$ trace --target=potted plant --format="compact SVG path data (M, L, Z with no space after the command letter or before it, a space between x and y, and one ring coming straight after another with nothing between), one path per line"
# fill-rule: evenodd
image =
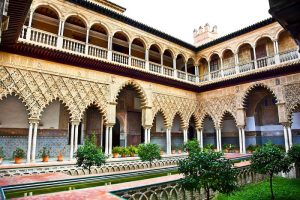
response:
M25 156L25 151L21 148L18 147L13 153L13 157L15 160L15 164L19 164L21 163L23 158L25 158L26 154Z
M214 149L214 145L212 144L207 144L203 147L207 150L213 150Z
M235 148L235 145L234 144L230 144L229 151L230 153L234 153L235 151L234 152Z
M163 149L160 149L160 155L163 155L164 153Z
M129 153L128 148L124 147L121 147L120 154L121 152L121 157L123 157L123 158L127 156Z
M225 153L229 153L231 146L230 148L230 144L225 144L224 143L223 148L225 152Z
M117 146L115 148L114 146L112 150L113 156L113 158L118 158L120 153L121 153L121 147Z
M174 154L176 154L177 146L174 145L172 148L172 149L171 153Z
M57 161L63 161L63 157L66 147L65 148L64 144L62 148L58 148L56 149L57 153Z
M178 146L177 149L178 154L182 154L182 147L180 146Z
M247 149L247 153L251 153L252 154L254 152L255 148L255 146L251 144L248 146L247 145L246 151Z
M137 155L138 152L138 148L132 145L131 144L128 148L129 153L130 157L134 157L136 153Z
M50 148L44 147L39 151L39 157L43 158L42 159L42 162L48 162L50 155Z
M5 154L3 148L4 147L0 147L0 164L2 164L4 157L5 159Z

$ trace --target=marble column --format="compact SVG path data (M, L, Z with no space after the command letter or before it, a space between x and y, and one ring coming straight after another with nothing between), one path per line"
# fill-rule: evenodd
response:
M33 123L31 122L29 122L29 129L28 138L27 153L27 163L30 163L31 147L32 139L33 126Z
M32 155L31 161L34 162L35 162L36 152L36 147L37 135L38 121L35 121L33 124L34 128L32 129L34 129L33 133L32 142L32 153L31 157Z

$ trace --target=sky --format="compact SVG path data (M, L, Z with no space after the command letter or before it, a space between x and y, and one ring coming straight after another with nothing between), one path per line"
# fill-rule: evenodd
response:
M113 2L126 8L127 9L124 14L129 17L145 24L175 37L189 43L193 44L193 30L205 25L208 22L212 28L216 24L218 28L219 36L222 36L238 30L268 18L272 16L268 13L269 5L268 0L110 0Z

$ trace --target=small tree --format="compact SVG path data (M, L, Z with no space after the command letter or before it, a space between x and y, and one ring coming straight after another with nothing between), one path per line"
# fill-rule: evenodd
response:
M294 147L293 145L289 151L288 150L288 155L291 160L291 162L295 164L296 174L296 178L298 178L300 173L300 145L294 145Z
M101 148L96 146L96 138L94 134L91 137L86 139L83 146L79 147L76 153L75 152L75 156L77 160L77 166L82 167L89 170L89 173L91 173L91 167L94 166L100 166L104 164L106 159L105 155L103 153Z
M138 155L142 161L149 161L150 163L150 168L151 166L153 161L157 159L157 160L161 159L160 151L160 147L156 144L152 144L150 143L148 144L140 144L138 147Z
M184 174L184 178L180 180L183 187L189 190L198 189L204 188L206 195L206 199L209 200L210 196L210 189L214 191L218 191L222 193L229 194L237 188L237 171L233 167L233 163L229 160L222 157L223 154L219 152L207 151L203 151L200 150L196 151L191 151L188 158L179 161L179 172Z
M287 173L290 169L290 159L287 157L285 152L283 151L278 147L270 143L267 143L261 147L256 150L251 158L251 164L250 166L253 171L257 173L264 174L268 175L269 177L270 188L271 194L271 199L274 200L274 196L272 184L272 180L274 175L282 171Z

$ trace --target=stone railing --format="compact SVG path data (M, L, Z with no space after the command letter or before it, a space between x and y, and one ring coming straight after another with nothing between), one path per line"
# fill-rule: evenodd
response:
M203 189L199 190L194 190L192 191L184 189L177 181L173 181L169 182L165 182L158 184L137 187L124 190L114 191L112 193L125 199L134 200L141 200L139 199L147 200L170 199L174 200L193 199L201 200L206 198L206 195ZM248 168L242 168L238 169L239 170L237 184L241 186L247 184L251 183L255 183L265 179L265 176L251 172ZM211 196L214 196L216 194L211 191Z
M216 71L213 71L208 74L200 74L199 76L187 73L168 67L142 59L134 57L118 52L113 51L87 43L62 36L45 31L25 26L24 25L18 41L21 41L58 49L73 52L98 59L104 59L115 62L135 68L139 68L148 71L167 76L173 77L178 80L194 83L203 82L211 80L220 80L224 77L233 76L237 74L251 71L268 66L281 63L286 62L300 58L299 52L295 49L294 49L274 55L238 64L235 66L225 67Z
M19 176L35 174L54 173L59 173L57 172L64 173L70 175L84 175L89 174L88 170L82 168L72 164L58 165L46 166L15 168L0 169L0 178L5 177ZM91 167L91 174L97 174L115 172L119 172L132 170L145 169L150 168L149 162L143 162L139 160L134 161L126 161L108 162L104 165L100 167ZM163 159L156 161L152 163L151 167L160 167L177 165L178 160L184 159L187 156L179 156L177 157L163 158Z

